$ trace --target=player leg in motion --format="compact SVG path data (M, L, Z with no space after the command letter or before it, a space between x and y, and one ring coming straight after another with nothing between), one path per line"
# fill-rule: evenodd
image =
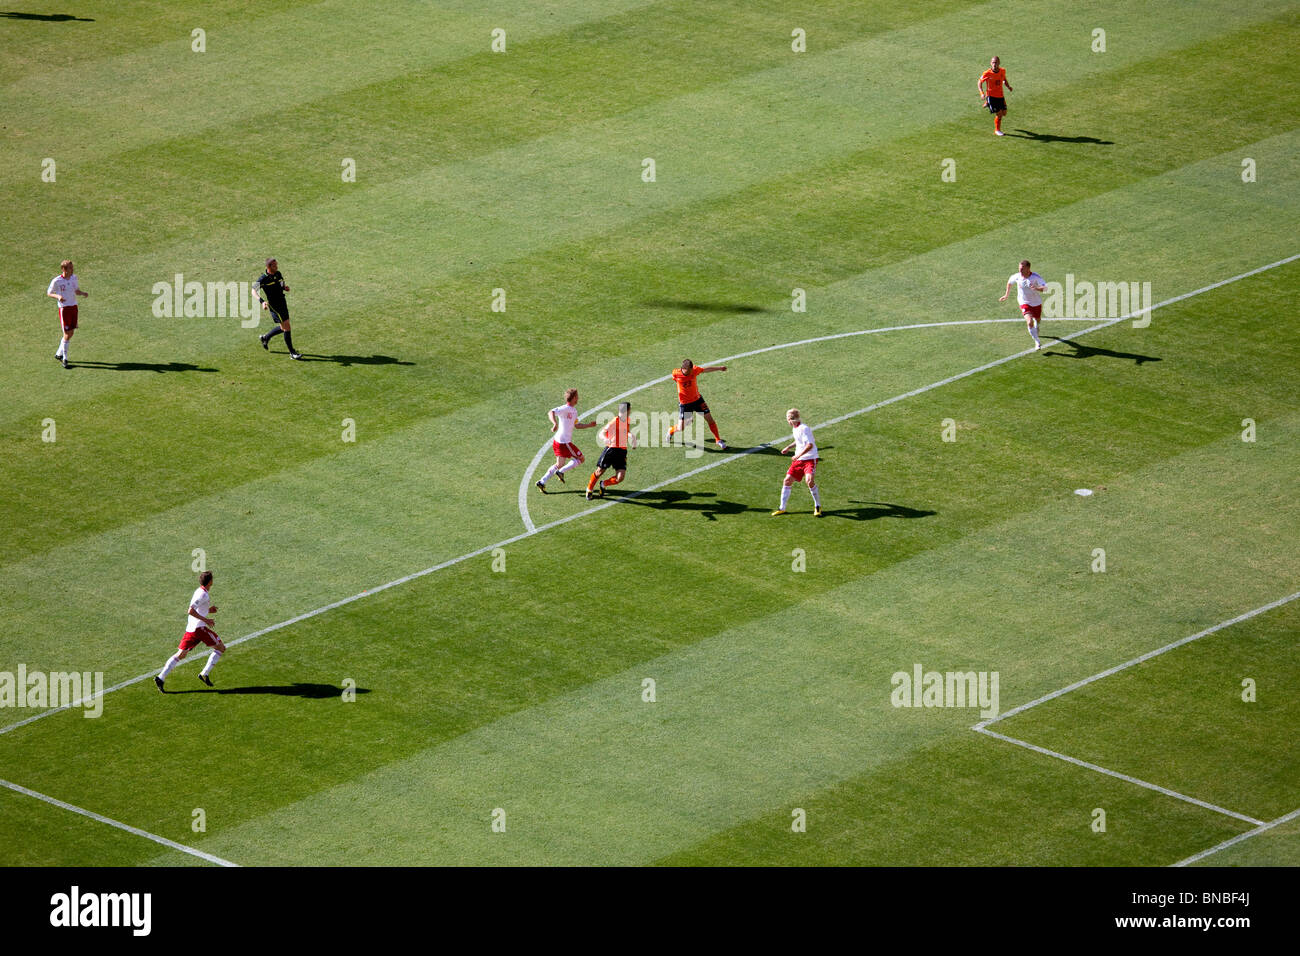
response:
M200 681L209 686L213 686L209 675L217 662L226 651L226 647L211 627L214 623L210 615L217 613L218 607L211 604L210 591L213 580L213 572L205 571L199 575L199 586L192 597L188 613L187 628L176 653L170 657L154 681L158 690L165 693L165 679L199 642L211 647L212 651L199 676Z
M1007 79L1006 70L1000 67L1000 59L995 55L991 60L989 69L982 73L977 84L979 94L989 112L995 116L995 134L1000 137L1005 135L1001 128L1001 121L1007 112L1003 86L1008 93L1014 90Z
M57 299L59 306L58 310L61 328L61 340L55 355L56 360L60 361L65 369L70 368L68 360L70 341L78 325L78 309L76 300L77 296L88 296L87 292L79 288L78 279L74 272L74 266L71 260L65 260L61 263L60 274L53 278L47 290L47 296Z
M293 345L289 315L285 294L290 290L279 271L276 259L272 257L266 260L266 272L255 281L253 287L264 310L269 310L276 326L266 334L259 336L259 340L264 350L269 350L269 340L283 333L291 359L301 359L301 354L296 351Z
M806 482L814 503L814 517L823 517L818 486L815 479L815 470L819 456L811 427L801 422L799 409L790 409L785 417L793 432L793 442L781 450L781 455L793 451L794 458L783 481L779 509L772 512L772 516L785 515L793 484L801 480Z
M1041 341L1039 335L1039 324L1041 320L1043 301L1040 293L1046 290L1046 284L1041 276L1032 271L1028 260L1021 260L1017 273L1010 276L1007 282L1006 291L999 301L1006 301L1013 287L1017 290L1018 302L1026 320L1028 330L1035 343L1035 350L1041 350Z
M627 466L627 452L629 445L635 447L636 441L635 435L630 434L628 424L631 404L625 402L618 405L618 415L607 424L600 434L605 446L598 460L597 469L589 478L586 491L586 500L593 499L593 488L598 496L603 498L606 488L619 484L625 477ZM614 477L604 481L599 480L607 468L615 469Z
M547 481L553 476L558 477L563 484L565 473L585 461L583 454L572 440L574 430L595 427L596 421L582 423L577 421L576 405L578 401L578 389L570 388L565 391L565 404L549 410L547 414L552 432L556 433L551 446L557 459L540 480L535 483L537 488L545 494Z
M677 386L679 401L679 417L677 425L670 427L667 437L670 445L675 432L684 432L687 414L702 413L712 433L714 440L722 451L727 448L726 442L720 438L718 429L707 404L700 394L697 382L698 375L713 372L727 372L727 366L696 366L687 358L680 367L672 372L672 377Z

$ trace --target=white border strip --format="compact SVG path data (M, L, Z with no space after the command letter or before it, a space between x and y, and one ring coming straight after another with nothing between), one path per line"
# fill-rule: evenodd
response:
M194 856L223 867L235 867L239 865L216 856L175 842L171 840L93 812L21 786L0 778L0 785L16 792L117 828L137 836L151 840L166 847Z

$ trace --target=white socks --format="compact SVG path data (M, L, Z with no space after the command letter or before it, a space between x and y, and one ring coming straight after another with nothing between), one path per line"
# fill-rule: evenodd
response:
M811 486L810 490L815 506L820 509L820 500L819 493L816 486Z
M792 490L792 486L784 485L782 487L780 502L780 510L786 510Z
M60 339L60 343L56 355L66 358L68 353L69 345L69 341L66 339Z
M540 483L545 484L558 470L556 465L552 464L542 478Z
M577 459L571 457L566 464L556 470L557 475L567 472L575 467L578 463Z
M201 672L201 676L207 676L215 665L218 662L222 655L221 651L213 651L210 655L207 662Z
M1029 325L1028 327L1029 333L1033 338L1036 343L1040 343L1040 341L1037 326L1035 325Z
M165 681L169 674L180 662L179 651L166 661L166 664L158 676Z

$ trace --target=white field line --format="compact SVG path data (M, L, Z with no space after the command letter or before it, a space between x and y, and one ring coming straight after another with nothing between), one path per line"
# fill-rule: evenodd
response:
M1011 709L976 725L973 729L979 730L1046 702L1060 697L1072 691L1163 654L1169 651L1288 603L1300 597L1300 591L1289 595L1214 625L1190 636L1178 640L1086 678L1034 700Z
M1201 851L1170 866L1176 867L1184 867L1196 862L1222 850L1244 841L1284 823L1300 817L1300 808L1267 823L1262 824L1254 829L1238 835L1206 850Z
M705 364L721 364L773 351L846 338L896 331L1025 321L1023 317L922 323L838 333L764 347L709 361ZM1087 328L1062 337L1060 341L1066 341L1227 285L1300 259L1299 253L1167 299L1143 309L1135 310L1116 318L1105 320ZM1032 353L1034 349L1027 349L960 374L830 420L814 428L835 424L890 404L928 391ZM526 530L531 533L537 530L531 518L527 502L532 477L552 443L546 440L538 450L522 477L517 498L520 515ZM639 392L669 380L671 376L662 376L625 391L583 413L579 418L584 418ZM1070 319L1054 318L1043 321L1089 321L1075 318ZM769 446L774 442L767 442L753 450ZM696 474L698 470L679 477ZM733 460L734 455L722 461Z
M117 828L137 836L145 838L172 849L180 851L220 866L229 867L238 867L235 863L132 826L125 824L102 815L26 788L6 780L0 779L0 785L19 793Z
M1107 775L1117 778L1256 825L1262 829L1241 835L1204 853L1207 855L1249 835L1283 822L1289 818L1282 818L1267 825L1258 820L1121 773L987 729L990 725L1022 712L1169 651L1286 604L1300 597L1300 592L1295 592L1157 649L1146 653L974 725L971 730ZM1192 857L1182 863L1193 862L1201 857Z
M989 730L982 726L971 728L987 736L1020 746L1038 753L1057 758L1072 764L1140 786L1251 824L1260 825L1262 821L1183 794L1173 790L1054 751L1002 734Z
M541 532L598 512L622 501L628 500L761 450L782 439L777 439L746 449L635 492L609 500L442 562L255 631L227 643L231 647L349 604L361 599L436 572L525 539ZM1034 349L1028 349L832 419L816 427L835 424L1033 353ZM1300 259L1299 253L1291 256L1155 304L1147 312ZM59 712L83 705L95 697L88 697L63 706L46 710L0 729L2 735ZM872 329L833 335L738 354L735 358L811 342L879 332L887 329ZM155 672L150 671L106 688L97 696L101 697L151 678ZM921 324L896 328L916 328L1000 322L1020 322L1021 318ZM1115 319L1106 320L1062 338L1068 340L1128 319L1139 313L1135 312ZM593 410L597 410L653 385L668 380L664 377L625 392ZM525 493L532 473L549 443L542 447L521 484L521 492ZM186 660L202 659L202 654Z

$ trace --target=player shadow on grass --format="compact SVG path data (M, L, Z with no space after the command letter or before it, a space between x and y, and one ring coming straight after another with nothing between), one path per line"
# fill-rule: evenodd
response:
M216 368L203 368L192 364L175 362L165 363L119 362L101 362L78 360L69 363L72 368L84 367L85 368L124 371L149 371L161 373L170 372L218 372Z
M1068 340L1053 336L1044 336L1044 338L1052 338L1059 344L1067 345L1075 350L1071 353L1065 353L1048 350L1041 354L1045 357L1062 357L1076 359L1086 359L1096 356L1100 356L1134 360L1135 364L1139 366L1147 362L1159 362L1162 358L1132 353L1120 352L1107 349L1084 345L1074 340Z
M838 517L861 521L875 520L881 518L894 518L913 519L924 518L936 515L937 511L916 509L900 505L880 502L868 502L849 499L849 503L866 505L870 507L833 509L826 509L823 514L827 517Z
M297 697L309 699L325 699L340 698L345 689L329 684L296 682L288 685L266 685L225 688L221 687L192 689L177 691L165 691L165 693L188 694L269 695ZM357 687L354 692L358 694L370 693L369 689Z
M741 303L715 303L690 300L657 299L644 301L640 304L646 307L720 313L735 313L750 314L774 312L775 310L759 306Z
M765 512L769 509L748 506L741 503L722 500L701 500L717 498L714 492L700 492L694 493L683 490L662 490L639 493L631 492L635 497L620 498L612 490L608 490L606 501L611 499L618 503L644 506L662 510L683 510L700 512L707 520L714 521L719 515L734 516L748 511Z
M1007 132L1007 136L1018 138L1024 138L1040 142L1052 142L1082 144L1114 145L1113 141L1099 139L1095 137L1079 136L1068 137L1045 133L1041 133L1017 128L1016 132Z
M354 365L393 365L412 366L417 363L404 361L385 355L358 356L350 355L330 355L302 353L300 360L310 362L332 362L347 367Z
M66 22L70 21L95 22L93 18L80 17L68 14L36 14L21 12L0 12L0 17L48 22Z

